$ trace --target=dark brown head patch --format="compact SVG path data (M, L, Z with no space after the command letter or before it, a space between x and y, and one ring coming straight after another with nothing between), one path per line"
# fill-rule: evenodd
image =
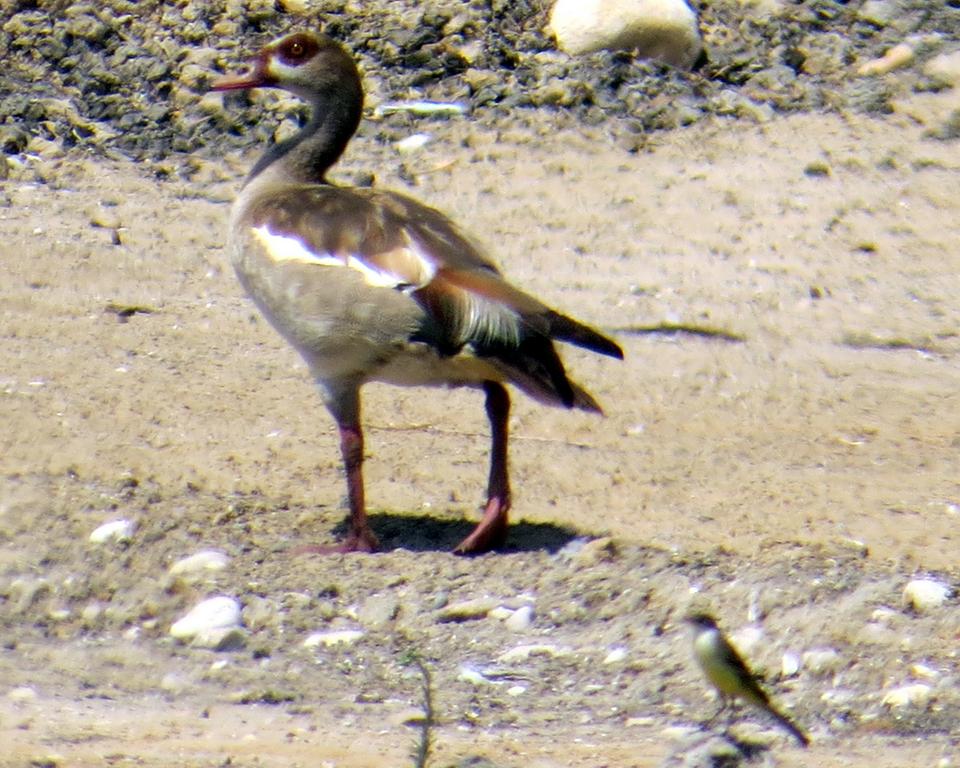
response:
M289 66L298 66L311 59L319 50L319 44L315 37L306 33L296 33L281 40L276 49L276 53L283 64Z

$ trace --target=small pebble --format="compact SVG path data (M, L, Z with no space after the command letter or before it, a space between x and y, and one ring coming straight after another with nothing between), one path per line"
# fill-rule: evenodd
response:
M520 661L524 661L535 656L541 656L553 658L568 655L570 651L561 647L549 644L531 644L529 645L520 645L501 654L498 659L501 663L511 663Z
M781 675L785 678L793 677L798 673L802 665L802 661L800 655L791 651L789 651L783 654L781 665Z
M911 46L901 43L889 49L882 57L866 62L858 68L857 73L861 76L883 75L911 63L915 57L915 52Z
M462 115L466 112L466 108L457 103L422 101L401 102L394 102L381 104L376 108L375 113L382 116L400 112L407 112L417 116L425 117L427 116L446 117Z
M393 713L388 717L387 722L391 725L396 727L403 726L417 726L422 724L425 720L425 714L423 710L419 708L409 708Z
M182 558L171 565L168 572L172 575L189 575L207 571L219 571L225 569L229 563L229 557L223 553L215 550L202 550L192 555Z
M617 550L615 542L609 536L595 539L578 538L571 541L558 552L556 558L566 560L578 568L589 568L597 565L615 560L617 556Z
M914 579L907 584L903 592L904 603L917 612L922 613L938 608L944 604L950 595L949 587L938 581L931 579Z
M394 143L396 150L401 153L409 153L420 149L430 142L432 138L430 134L424 133L416 133Z
M365 635L362 630L348 629L313 633L304 640L303 645L307 648L313 648L318 646L331 647L339 645L352 645Z
M534 619L534 610L532 606L527 605L519 608L510 615L504 623L507 629L514 632L520 632L525 631L532 626Z
M111 542L125 542L131 539L135 529L135 525L132 521L121 519L106 523L98 527L90 534L89 539L91 543L101 544Z
M748 656L752 655L755 649L760 645L764 638L764 634L761 627L754 625L748 625L731 632L731 639L736 647L742 655Z
M524 686L520 685L516 685L507 689L506 694L513 697L517 697L523 695L528 689Z
M189 681L179 674L170 672L161 679L160 684L161 690L174 695L182 694L189 687Z
M240 629L241 617L241 606L238 600L225 596L217 596L203 601L197 605L183 617L172 625L169 632L172 637L185 642L191 642L202 647L214 648L223 650L225 645L234 646L238 640L238 635L235 630Z
M837 670L841 661L841 656L836 650L828 648L822 649L814 649L803 653L802 658L802 666L812 674L820 676L831 674Z
M7 697L10 701L17 703L23 703L36 700L38 696L36 690L28 686L20 686L12 689L8 692Z
M890 691L883 696L882 703L891 708L916 707L923 707L928 703L933 689L928 685L920 683L916 683L899 687Z
M951 87L960 84L960 50L956 50L949 53L939 55L928 61L924 67L924 74L938 82ZM956 508L958 505L947 503L948 511L950 507ZM956 510L951 513L956 514Z
M603 664L611 664L618 663L626 659L628 654L626 649L622 647L618 647L610 650L610 651L604 659Z
M892 609L885 607L881 607L874 610L871 614L871 620L877 623L886 625L891 623L899 614Z
M483 685L490 685L494 683L486 677L480 671L468 666L462 666L458 673L458 680L464 681L476 686Z
M400 608L397 598L390 594L378 594L367 598L357 611L356 616L358 621L365 627L378 628L387 626L397 618Z
M910 667L911 675L919 680L936 681L940 676L940 672L932 667L922 664L915 664Z
M443 622L462 622L486 618L490 611L497 607L498 603L493 598L483 597L457 602L446 606L439 612L438 621Z

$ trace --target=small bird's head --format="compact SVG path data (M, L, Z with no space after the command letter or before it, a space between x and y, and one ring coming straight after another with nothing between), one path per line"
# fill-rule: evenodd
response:
M716 629L718 625L715 619L709 614L705 612L699 611L687 615L683 620L698 630L707 630Z

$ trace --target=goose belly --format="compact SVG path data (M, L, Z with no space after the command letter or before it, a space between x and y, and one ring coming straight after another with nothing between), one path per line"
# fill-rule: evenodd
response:
M235 248L232 254L234 267L241 283L263 314L279 333L301 353L317 378L323 379L366 378L370 372L384 365L409 346L408 341L422 323L423 311L412 298L392 288L371 286L360 273L344 267L293 262L277 263L255 249Z

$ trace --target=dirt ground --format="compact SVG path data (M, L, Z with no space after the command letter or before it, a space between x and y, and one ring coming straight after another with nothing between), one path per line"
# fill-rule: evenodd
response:
M391 766L408 764L417 731L407 723L421 702L418 679L402 660L415 651L432 671L437 719L435 765L558 766L653 766L675 758L714 706L693 663L682 615L692 602L708 605L730 631L762 627L748 654L777 700L812 733L813 745L804 753L759 715L744 713L736 730L767 745L767 765L954 766L957 751L960 618L955 601L921 615L904 608L901 591L916 574L958 584L960 392L960 175L955 143L925 139L923 127L899 112L886 119L799 114L762 124L715 120L654 136L634 154L601 128L559 132L534 122L496 132L465 119L416 125L434 136L424 149L403 155L363 134L352 146L340 177L373 169L381 186L403 189L450 213L487 246L513 281L561 309L612 333L626 350L623 364L567 348L568 366L606 408L605 418L547 409L516 395L513 421L514 526L507 551L468 560L448 552L475 520L485 483L488 437L479 394L367 387L367 495L385 552L369 556L298 555L300 545L332 543L343 520L343 485L334 430L301 363L242 294L222 249L229 202L251 158L201 163L193 178L155 178L170 168L66 158L35 158L3 185L0 219L0 420L0 765ZM168 635L171 624L205 596L232 595L244 605L245 647L221 652L179 644ZM532 605L533 624L511 631L494 612L452 622L444 608L477 597L508 608ZM231 559L223 571L172 577L170 564L203 549L218 549ZM881 700L891 689L917 681L931 686L927 702L894 709ZM90 543L96 526L122 517L137 525L128 543ZM353 645L303 647L310 633L344 627L365 632ZM783 655L835 650L832 661L782 673Z

